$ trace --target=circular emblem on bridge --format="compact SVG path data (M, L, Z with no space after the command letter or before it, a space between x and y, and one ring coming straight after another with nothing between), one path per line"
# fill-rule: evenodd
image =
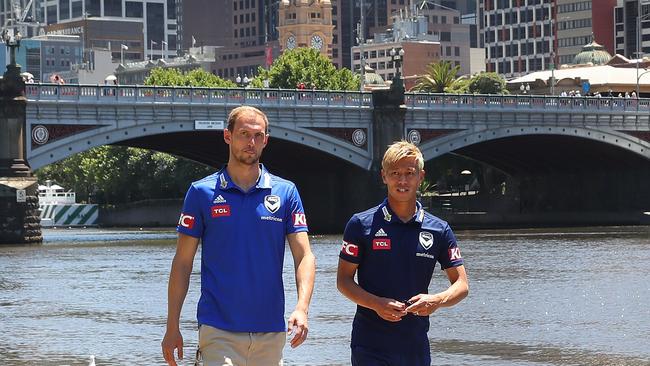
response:
M409 142L413 143L415 145L419 145L421 141L421 136L419 132L419 131L414 129L409 131L407 137Z
M34 142L40 145L42 145L48 142L49 138L49 132L47 128L45 126L41 125L36 125L32 130L32 138Z
M366 142L366 133L361 129L356 129L352 134L352 140L355 145L359 147L363 146Z

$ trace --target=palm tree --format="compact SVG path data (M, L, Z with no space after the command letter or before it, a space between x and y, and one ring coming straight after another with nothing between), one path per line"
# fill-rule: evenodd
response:
M427 65L427 73L419 78L417 84L412 89L413 91L430 92L443 93L447 87L451 86L456 82L458 73L460 69L459 65L452 67L450 61L442 61Z

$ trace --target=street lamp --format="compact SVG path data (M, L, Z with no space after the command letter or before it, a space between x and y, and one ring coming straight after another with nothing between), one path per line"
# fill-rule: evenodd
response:
M527 82L524 86L523 82L520 86L520 90L523 94L527 94L530 90L530 86Z
M245 73L243 80L239 74L235 80L237 84L240 88L244 88L249 84L250 80Z
M649 71L647 68L642 69L645 70L645 71L640 74L638 74L639 71L637 67L637 90L639 90L640 80L642 76L648 73L650 73L650 69ZM638 99L640 97L638 93L637 92L636 96Z
M123 44L121 44L121 64L124 65L124 51L127 50L128 50L128 46Z
M396 87L403 88L403 82L401 70L404 56L405 53L403 49L397 51L393 47L389 53L394 64L396 69L396 74L393 80L393 84Z
M641 76L639 74L639 64L642 59L641 44L641 24L642 20L647 20L650 16L650 14L641 15L642 11L643 0L638 0L637 4L636 39L636 72L637 76L636 91L637 97L641 98L640 97L640 89L639 80Z
M10 65L16 65L16 49L20 47L20 43L22 39L21 33L15 28L12 35L6 29L2 31L1 36L2 40L10 50Z

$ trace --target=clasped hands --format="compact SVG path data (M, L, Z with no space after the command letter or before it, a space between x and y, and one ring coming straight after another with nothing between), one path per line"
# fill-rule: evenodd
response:
M429 316L439 308L441 299L435 294L418 294L403 302L394 299L386 298L378 298L377 305L372 309L383 319L392 322L397 322L409 313L418 316Z

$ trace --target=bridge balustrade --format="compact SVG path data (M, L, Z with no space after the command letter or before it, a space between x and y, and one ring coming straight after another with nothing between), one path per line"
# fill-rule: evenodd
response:
M590 110L639 111L650 111L650 99L643 98L639 99L612 97L559 97L540 95L485 95L477 94L473 95L465 94L424 94L406 93L405 98L405 106L420 109L431 109L472 107L473 108L489 108L541 109L548 110L552 109L569 110Z
M265 106L290 106L355 107L368 108L372 107L372 93L340 91L267 89L179 87L136 86L74 85L39 84L27 84L26 95L28 99L38 101L61 101L121 103L185 103L208 104L249 104ZM650 111L650 99L645 99L610 97L563 97L535 95L428 94L418 93L406 93L405 98L405 106L417 109L475 108L480 109L493 109L497 108L578 111L602 110L626 112Z
M371 93L350 92L348 91L338 92L307 90L262 89L179 87L137 86L73 85L41 84L28 84L26 88L26 95L28 99L39 101L105 101L109 103L155 103L244 104L290 106L332 106L355 107L372 107Z

